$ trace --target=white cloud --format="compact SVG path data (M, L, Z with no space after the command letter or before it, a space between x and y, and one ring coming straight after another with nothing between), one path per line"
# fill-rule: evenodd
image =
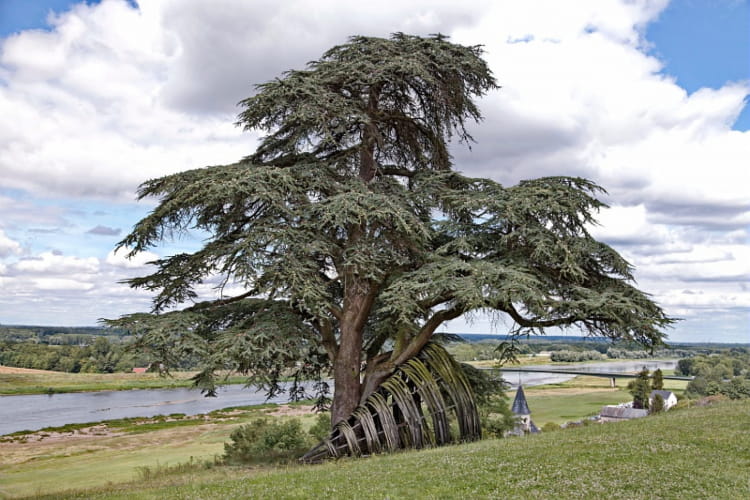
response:
M21 253L21 245L16 241L7 236L4 231L0 228L0 258L4 258L8 257L12 255L17 255Z
M692 246L689 252L671 253L662 253L639 257L639 275L654 278L660 276L672 276L685 282L696 281L717 281L743 283L750 283L750 247L735 245L711 245L699 244Z
M41 274L48 275L53 273L62 275L71 273L90 274L95 274L100 270L99 260L93 257L87 258L82 258L60 255L50 252L44 252L37 257L23 258L11 267L15 272L36 275Z
M120 248L120 249L110 251L107 255L105 260L107 264L117 268L132 269L139 269L143 271L143 268L148 267L148 263L159 259L159 255L149 251L144 251L139 253L132 257L128 258L127 255L130 250L125 248Z
M127 312L148 310L150 293L132 289L119 282L145 271L143 266L135 266L123 258L114 257L112 253L103 259L92 257L81 258L48 252L43 252L37 255L20 259L16 262L0 266L0 309L3 313L1 321L7 323L72 325L92 325L101 317L114 318ZM149 257L158 257L153 253Z
M0 118L0 131L7 140L0 147L0 164L5 186L40 193L71 196L101 196L131 200L136 186L148 178L182 169L199 167L210 163L234 161L247 151L240 133L226 116L215 117L195 116L168 109L159 103L159 94L175 50L173 37L159 25L158 12L148 7L136 12L121 1L106 1L97 6L78 5L71 11L54 19L55 28L52 32L30 31L11 36L2 44L0 77L8 84L0 87L0 103L5 111Z
M590 231L595 238L604 240L614 244L638 243L643 244L657 244L662 245L670 243L673 239L673 234L666 226L654 224L648 220L648 213L644 204L633 206L616 206L602 209L597 217L598 225L591 227Z
M32 286L39 290L68 291L73 291L90 290L94 288L94 284L78 281L73 279L59 278L37 278L32 280Z

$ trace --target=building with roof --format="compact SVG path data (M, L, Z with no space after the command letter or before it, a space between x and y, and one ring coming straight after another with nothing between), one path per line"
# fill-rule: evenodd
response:
M671 391L661 390L652 390L649 396L649 408L653 408L653 403L654 399L657 395L662 397L663 402L663 411L667 411L677 403L677 399L675 394Z
M599 416L601 422L611 422L627 420L646 417L650 413L645 409L638 409L630 407L608 405L603 407Z
M513 430L508 432L508 435L513 435L522 436L531 433L533 434L541 432L531 418L531 413L522 386L519 384L511 410L513 414L517 417L517 423Z

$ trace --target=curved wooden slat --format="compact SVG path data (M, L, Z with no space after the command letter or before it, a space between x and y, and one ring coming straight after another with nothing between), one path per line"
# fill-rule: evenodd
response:
M436 344L427 344L418 355L401 366L345 420L336 425L329 436L309 451L301 460L310 463L345 455L359 456L410 448L420 448L460 441L469 441L481 438L481 425L473 393L461 368L443 348ZM458 429L458 437L451 434L451 415L455 418Z

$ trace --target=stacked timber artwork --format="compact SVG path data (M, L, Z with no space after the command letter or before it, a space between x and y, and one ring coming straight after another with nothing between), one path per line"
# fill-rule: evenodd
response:
M312 449L301 460L305 462L316 462L329 458L336 458L347 455L360 456L403 449L438 446L454 442L471 441L481 438L481 427L474 396L468 381L460 367L443 348L435 344L427 344L418 355L402 365L346 419L336 425L328 437Z

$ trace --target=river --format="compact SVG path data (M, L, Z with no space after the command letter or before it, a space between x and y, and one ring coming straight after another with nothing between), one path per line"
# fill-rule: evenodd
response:
M644 367L651 371L659 368L663 370L676 368L677 360L640 360L638 361L622 361L564 364L527 365L520 368L532 368L536 370L548 369L552 371L600 372L605 373L633 373L639 371ZM514 390L520 384L526 386L544 385L564 382L572 379L577 375L546 373L525 373L514 370L512 366L502 368L504 378Z
M235 406L255 405L267 402L284 403L289 401L284 394L270 400L266 401L265 393L256 391L241 384L222 386L218 392L218 397L205 397L196 389L186 388L88 392L41 395L0 396L0 435L23 430L34 430L73 423L82 423L132 417L148 417L178 413L190 415L205 413L218 409Z
M181 413L193 415L233 406L255 405L266 402L264 393L240 385L223 386L219 391L218 397L212 398L203 397L198 390L189 388L91 392L42 395L0 396L0 435L23 430L34 430L73 423L82 423L130 417L149 417L162 414ZM663 361L645 360L641 361L572 364L566 365L533 365L535 369L550 369L600 372L635 372L645 366L651 370L658 368L671 369L676 366L676 361ZM575 375L540 373L518 373L509 368L503 370L505 379L514 387L519 383L528 386L557 383L572 379ZM267 402L282 403L287 401L284 394Z

